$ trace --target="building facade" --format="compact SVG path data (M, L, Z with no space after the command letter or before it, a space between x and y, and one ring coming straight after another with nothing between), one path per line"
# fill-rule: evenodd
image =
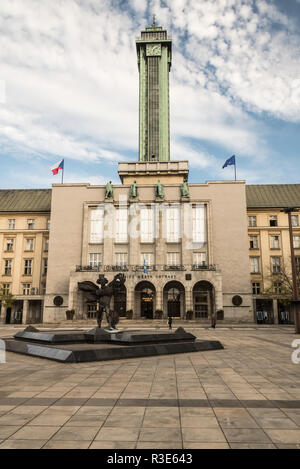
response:
M46 280L48 264L48 251L50 219L51 190L0 190L0 266L1 300L1 312L0 319L1 323L37 323L42 321L44 295L46 290ZM12 295L14 300L12 304L6 304L5 298L8 293Z
M296 209L291 213L293 236L293 244L297 268L300 272L300 229L298 208L300 208L300 184L280 184L276 185L246 185L249 246L251 285L253 300L254 320L265 323L278 323L291 324L294 320L290 305L285 300L285 292L287 284L292 282L290 240L289 233L288 216L283 210L291 206Z

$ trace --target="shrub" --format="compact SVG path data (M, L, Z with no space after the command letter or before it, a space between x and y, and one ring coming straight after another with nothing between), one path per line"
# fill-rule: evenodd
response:
M186 318L187 320L191 320L193 317L193 310L188 310L186 313Z
M159 309L157 309L154 314L154 318L157 319L162 319L163 315L163 311Z
M127 310L126 313L126 318L128 319L132 319L133 315L133 310L131 309L129 310Z

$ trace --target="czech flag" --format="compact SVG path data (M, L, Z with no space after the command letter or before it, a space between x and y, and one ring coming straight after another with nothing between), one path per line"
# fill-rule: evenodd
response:
M62 169L63 171L64 167L64 159L62 159L50 168L53 174L54 175L58 174L59 170Z

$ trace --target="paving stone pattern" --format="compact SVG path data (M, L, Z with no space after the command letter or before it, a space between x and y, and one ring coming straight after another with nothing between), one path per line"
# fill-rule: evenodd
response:
M298 338L291 327L254 328L218 328L214 331L195 327L187 329L201 339L220 340L226 349L222 350L123 360L77 364L62 364L38 358L24 356L7 352L6 363L0 363L0 449L46 448L115 449L198 449L265 449L300 449L300 364L293 364L291 359L293 339ZM6 337L16 331L3 326L0 330L0 337Z

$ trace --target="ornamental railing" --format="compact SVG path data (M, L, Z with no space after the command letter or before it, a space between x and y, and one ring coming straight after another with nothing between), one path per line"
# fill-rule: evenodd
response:
M163 271L216 271L218 266L211 264L201 264L169 265L170 264L158 265L160 264L146 266L142 265L105 265L99 264L97 265L77 265L75 270L78 272L139 272L143 273L146 269L150 272Z

